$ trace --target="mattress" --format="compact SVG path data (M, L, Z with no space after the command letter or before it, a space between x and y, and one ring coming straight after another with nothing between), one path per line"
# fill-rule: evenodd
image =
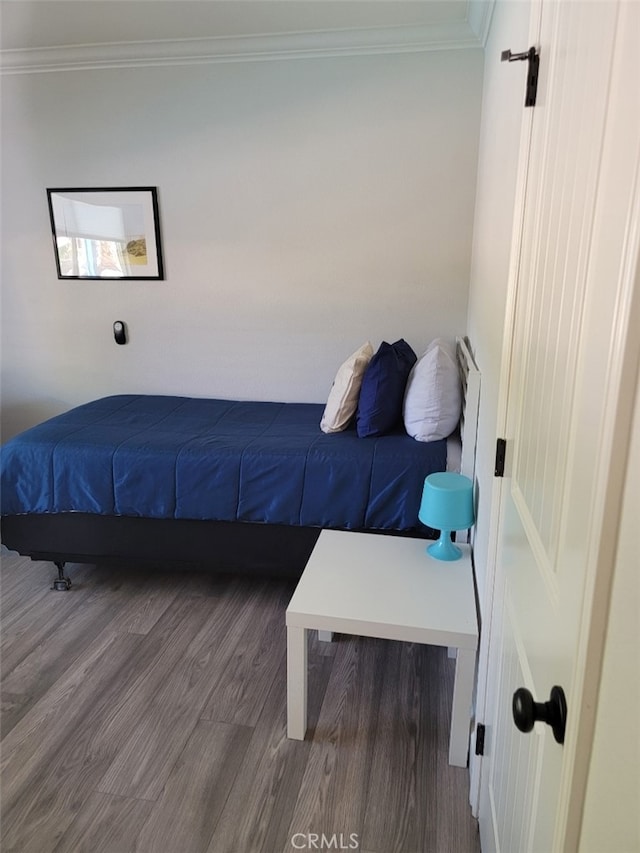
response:
M417 442L401 430L382 437L358 439L355 429L329 435L320 431L322 404L254 402L143 395L118 395L95 400L51 419L11 439L2 449L2 515L82 512L118 516L217 520L349 529L415 530L424 477L447 468L447 441Z

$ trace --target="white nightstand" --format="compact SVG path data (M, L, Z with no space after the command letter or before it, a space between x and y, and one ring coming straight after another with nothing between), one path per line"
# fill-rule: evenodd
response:
M449 754L449 764L466 767L470 728L471 705L478 634L474 586L469 545L458 545L463 551L462 559L454 562L437 561L426 553L427 540L382 535L327 530L322 531L286 612L288 652L287 663L287 693L288 737L304 740L307 724L307 630L320 630L457 648Z

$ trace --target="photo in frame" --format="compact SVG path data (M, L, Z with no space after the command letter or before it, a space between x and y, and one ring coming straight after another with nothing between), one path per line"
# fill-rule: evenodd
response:
M156 187L132 187L128 188L47 188L47 194L58 279L103 279L164 280L157 194Z

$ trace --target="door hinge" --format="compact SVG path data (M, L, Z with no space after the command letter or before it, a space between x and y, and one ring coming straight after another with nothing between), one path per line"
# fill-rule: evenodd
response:
M511 62L528 60L528 68L525 101L525 107L533 107L536 103L539 69L539 63L540 59L539 54L533 46L528 51L517 53L512 53L511 50L502 51L501 56L501 61L506 61Z
M485 729L485 724L477 724L476 729L475 752L476 756L484 756Z
M495 468L494 472L494 476L499 477L504 477L506 450L506 440L502 438L498 438L496 444Z

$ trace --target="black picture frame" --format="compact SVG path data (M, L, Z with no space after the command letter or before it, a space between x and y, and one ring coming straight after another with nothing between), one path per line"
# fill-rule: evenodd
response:
M159 218L157 187L115 187L111 188L47 188L47 195L55 259L58 278L66 280L164 280L164 275Z

